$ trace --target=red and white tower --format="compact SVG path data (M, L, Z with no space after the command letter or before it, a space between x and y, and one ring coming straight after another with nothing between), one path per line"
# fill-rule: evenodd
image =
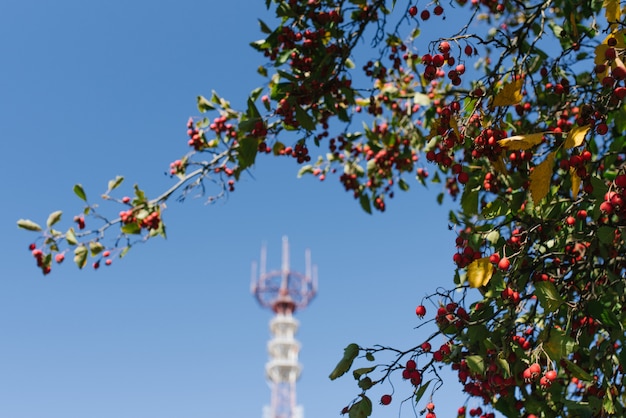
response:
M289 247L287 237L283 237L282 244L282 266L281 270L266 272L266 247L262 246L259 276L256 271L256 263L253 263L251 291L257 299L261 306L269 308L274 312L274 317L270 321L270 329L272 337L268 344L269 361L266 365L266 374L271 390L271 402L269 406L264 408L264 418L303 418L303 408L296 403L296 382L300 375L302 368L298 361L300 346L295 337L299 323L293 316L295 311L304 309L315 296L317 289L317 274L315 266L311 266L310 251L306 249L305 256L305 274L298 273L290 269L289 255Z

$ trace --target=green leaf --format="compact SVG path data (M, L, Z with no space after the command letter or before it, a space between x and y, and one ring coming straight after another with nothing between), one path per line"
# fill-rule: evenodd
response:
M365 358L369 361L375 361L375 359L372 353L371 352L367 352L365 356Z
M403 179L399 179L398 184L399 188L404 191L408 191L409 189L409 184L405 181Z
M76 184L73 188L74 193L82 200L85 201L87 200L86 195L83 188L81 184Z
M95 241L91 241L90 243L89 241L89 246L92 258L93 257L94 257L104 250L104 249L103 245L99 242Z
M548 312L553 312L557 310L564 301L553 283L548 281L543 281L535 283L536 294L539 301L544 310Z
M475 373L481 374L484 373L485 367L483 357L479 355L472 355L466 357L466 361L469 368L469 369Z
M610 415L613 415L615 412L615 408L612 396L610 390L607 390L604 398L602 403L604 412L605 412Z
M354 380L358 380L360 379L362 375L369 373L376 369L377 366L373 366L371 367L367 367L356 369L353 372L353 377L356 379Z
M415 393L415 398L414 403L417 404L421 399L426 391L432 380L429 380L429 381L423 384L419 387Z
M329 376L331 380L334 380L346 373L350 368L354 360L358 356L360 348L356 343L352 343L345 348L343 357Z
M466 215L470 216L474 214L478 213L478 209L479 195L478 190L474 190L466 188L463 193L461 200L461 205L463 210Z
M82 244L75 249L74 254L74 261L81 270L85 265L86 265L88 252L87 248Z
M249 97L247 103L247 114L250 119L259 119L262 117L261 116L254 102L252 97Z
M63 211L55 211L50 214L47 220L47 225L49 229L51 227L59 221L61 220L62 212Z
M271 34L272 32L272 31L268 25L260 19L258 19L261 31L262 32L266 34Z
M131 247L129 244L128 246L124 247L122 251L120 252L119 257L120 258L122 258L127 254Z
M109 181L108 184L108 190L111 191L113 190L121 185L124 179L124 177L122 176L116 176L115 179Z
M372 404L370 399L366 395L361 395L362 399L358 402L352 405L349 412L349 418L365 418L370 416L372 412Z
M364 193L359 196L359 202L362 208L366 213L371 214L372 214L371 203L368 195Z
M621 325L619 320L615 314L611 311L610 307L605 306L599 301L595 300L591 300L587 305L587 309L589 314L594 320L598 320L603 325L611 327L620 327Z
M552 361L559 361L569 355L573 350L575 343L573 339L565 334L565 332L559 329L552 328L550 331L549 340L543 343L543 349L550 357Z
M69 245L76 245L78 241L77 240L74 229L72 226L67 232L66 231L65 237Z
M136 223L128 223L130 224L125 224L121 227L121 231L125 234L139 234L141 231L141 227Z
M489 219L495 218L505 214L508 208L504 206L502 200L498 199L494 201L487 203L481 214L484 218Z
M132 205L137 206L144 203L145 203L146 199L145 194L138 186L136 183L134 186L135 198Z
M243 137L239 142L238 151L239 171L243 170L253 165L255 161L258 150L258 139L251 137Z
M593 381L593 377L586 371L574 363L567 359L563 359L563 361L567 364L567 368L571 373L574 377L576 377L581 380L587 382L591 382Z
M359 387L360 388L364 390L368 390L369 389L375 384L370 377L365 377L357 382Z
M499 356L498 357L496 361L498 365L503 372L503 377L507 378L511 376L510 366L508 360Z
M300 178L305 174L308 174L313 172L313 166L309 164L310 165L306 165L302 166L298 172L297 177Z
M25 219L21 219L17 221L17 223L18 227L24 229L32 231L42 231L42 228L36 223L30 220Z
M600 226L602 227L598 228L597 234L598 238L602 243L607 244L612 244L614 240L615 234L615 228L608 226Z
M315 128L315 123L313 119L304 109L297 105L293 107L295 107L295 113L296 119L300 126L308 131L313 131Z
M201 96L197 96L197 106L200 113L204 113L208 111L216 109L215 108L215 106L207 99L203 96L199 95Z

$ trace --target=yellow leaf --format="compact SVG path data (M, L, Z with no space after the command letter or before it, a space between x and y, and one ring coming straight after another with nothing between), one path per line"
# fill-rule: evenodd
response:
M619 0L604 0L603 5L605 9L605 15L608 22L610 22L610 28L613 29L617 26L616 25L620 20L621 13L620 8L620 4Z
M590 129L590 125L586 125L582 126L575 125L573 129L569 132L565 141L564 146L567 149L580 146L584 143L585 136Z
M573 11L571 14L570 12L570 23L572 28L573 36L574 39L578 38L578 30L576 18L576 17Z
M324 45L327 45L331 39L331 33L328 31L327 30L322 38L322 41Z
M504 84L503 88L497 93L493 100L492 107L505 106L519 104L522 100L522 92L521 92L524 82L522 78L516 80L509 83Z
M608 48L609 48L608 43L609 39L615 39L617 44L613 47L617 49L622 49L626 48L626 42L624 39L625 30L618 30L611 33L604 39L602 43L595 48L595 54L594 63L597 65L604 64L608 63L605 55ZM604 72L597 73L598 78L602 79L608 75L609 66L608 65Z
M570 167L569 171L570 171L572 194L574 200L576 199L580 190L581 178L577 175L577 171L574 167Z
M490 261L488 256L483 258L477 259L468 265L467 270L467 279L470 287L477 288L484 286L488 284L492 276L493 272L493 266Z
M541 200L547 195L550 189L551 178L553 173L553 167L555 156L555 152L549 154L545 160L534 168L529 177L530 183L530 190L531 196L535 205L538 205Z
M526 150L531 148L541 143L543 139L544 133L533 133L535 134L517 135L513 136L502 139L497 142L501 147L506 149L521 150Z
M493 162L493 167L500 173L504 175L508 175L508 171L504 162L504 158L502 154L494 161Z
M450 126L453 130L458 140L459 138L460 140L460 133L458 128L458 124L456 118L453 116L451 116L450 119Z
M432 122L430 131L426 139L429 140L438 135L438 129L440 125L440 121L441 120L437 119Z

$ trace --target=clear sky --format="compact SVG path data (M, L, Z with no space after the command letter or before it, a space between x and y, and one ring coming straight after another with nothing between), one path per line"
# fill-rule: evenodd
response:
M17 218L30 218L43 224L50 211L64 210L64 227L82 208L71 187L80 181L94 201L114 175L124 175L126 192L137 181L152 198L173 182L164 174L170 162L187 153L185 126L188 117L196 114L195 97L215 90L238 106L261 81L254 70L263 60L247 43L260 37L256 18L269 17L261 0L232 1L164 1L4 0L0 6L0 54L3 63L0 80L0 153L5 171L0 219L0 418L89 418L260 417L270 394L264 379L270 313L258 306L249 291L251 262L258 259L262 242L268 243L268 268L279 268L281 236L290 237L293 268L304 270L304 248L310 248L319 272L319 295L304 312L299 312L302 372L297 395L307 418L334 417L359 391L350 375L331 383L328 376L348 343L371 345L378 343L405 348L422 343L428 331L413 329L419 322L413 311L423 296L440 286L452 285L454 233L447 230L447 208L435 204L436 188L426 191L414 184L411 193L397 193L384 215L366 215L333 176L322 183L313 178L296 179L296 162L264 157L228 200L208 207L202 198L169 204L164 214L169 236L134 248L124 260L116 260L111 267L79 272L69 259L44 278L26 248L35 235L16 228ZM464 399L453 379L435 398L439 417L452 416ZM374 417L399 417L396 401L387 407L375 406ZM407 395L409 386L398 378L394 380L398 396ZM392 392L388 384L372 394ZM415 416L405 407L401 416Z

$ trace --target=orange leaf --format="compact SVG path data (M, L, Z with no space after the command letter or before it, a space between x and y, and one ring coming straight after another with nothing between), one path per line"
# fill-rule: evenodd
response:
M569 171L570 171L572 194L574 200L576 199L580 190L581 178L577 175L577 171L574 167L570 167Z
M569 132L565 141L564 146L567 149L580 146L584 143L585 136L590 129L590 125L586 125L582 126L575 125L573 129Z
M541 143L543 139L544 133L533 133L535 134L517 135L513 136L502 139L497 142L501 147L506 149L521 150L526 150L531 148Z
M523 97L521 92L524 82L522 78L516 80L509 83L504 84L503 88L499 91L493 99L492 107L504 106L513 105L517 104L521 102Z
M529 177L530 183L530 190L531 196L535 205L538 205L541 200L547 195L550 189L550 185L553 172L553 166L555 157L555 153L551 152L544 161L535 167Z
M493 266L490 261L488 256L483 258L477 259L468 265L467 270L467 279L470 287L474 288L478 288L484 286L488 284L492 276L493 272Z

